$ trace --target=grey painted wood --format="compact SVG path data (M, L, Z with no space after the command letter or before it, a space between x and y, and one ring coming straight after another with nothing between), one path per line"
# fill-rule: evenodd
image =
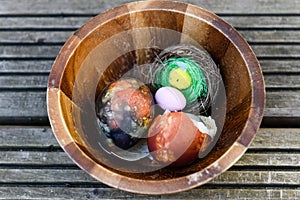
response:
M23 1L13 0L3 0L1 4L0 10L0 14L25 14L30 13L41 14L64 13L97 13L102 12L107 9L111 8L124 3L131 2L130 0L121 0L109 1L93 0L88 3L84 1L80 0L76 0L71 3L67 0L27 0ZM201 6L214 12L221 13L243 13L241 14L250 13L299 13L300 9L299 0L289 0L285 1L277 0L262 1L256 0L243 2L242 4L240 0L225 0L221 1L215 0L208 1L204 0L182 0L182 2L186 2Z

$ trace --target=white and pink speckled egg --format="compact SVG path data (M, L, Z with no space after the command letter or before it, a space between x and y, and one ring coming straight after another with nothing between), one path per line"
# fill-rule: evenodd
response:
M157 104L163 109L171 111L179 111L184 109L186 105L186 99L182 93L177 89L172 87L163 87L159 89L158 89L155 95L155 99Z

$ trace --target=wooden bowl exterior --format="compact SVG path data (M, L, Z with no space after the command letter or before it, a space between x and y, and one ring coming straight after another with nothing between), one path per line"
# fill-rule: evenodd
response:
M215 15L201 8L192 5L170 1L146 1L131 3L115 8L95 17L72 35L62 48L53 65L48 84L47 97L48 112L52 128L61 146L74 161L79 166L100 181L111 186L128 191L146 194L163 194L184 191L206 183L232 166L244 153L256 134L262 119L265 101L265 92L262 74L258 61L248 44L237 32L234 28ZM128 52L125 60L122 56L112 62L107 55L114 54L124 48L121 40L115 44L109 44L107 49L101 49L93 55L97 46L102 44L115 35L138 28L148 28L152 27L163 28L187 35L204 47L211 55L220 68L225 86L227 99L225 124L221 135L215 147L209 155L191 166L176 170L164 169L152 173L136 173L124 172L109 167L102 153L96 150L96 143L84 133L85 126L94 126L95 123L82 117L83 113L88 114L92 110L85 110L88 103L94 101L95 95L106 85L127 71L133 63L142 63L147 62L147 51L140 48L152 41L151 29L148 34L132 34L122 40L131 40L138 50ZM185 37L175 37L172 42L185 43ZM95 59L99 53L103 54L103 58L108 60ZM96 66L94 70L85 70L85 66ZM76 89L76 99L73 98ZM82 84L75 83L79 80Z

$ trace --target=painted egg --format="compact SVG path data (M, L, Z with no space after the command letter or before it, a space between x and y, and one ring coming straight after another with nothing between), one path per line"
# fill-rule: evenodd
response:
M171 87L163 87L159 89L158 89L155 95L155 99L157 104L163 109L171 111L179 111L184 109L186 105L186 100L184 96L178 89Z
M163 165L168 165L173 167L177 167L187 165L191 163L197 159L200 151L205 140L208 135L202 132L195 126L193 121L186 114L182 112L168 112L155 118L154 122L150 127L148 133L148 137L147 142L150 153L154 159Z
M151 109L152 103L152 96L148 87L143 83L136 79L130 78L124 78L110 84L99 96L96 103L96 109L100 127L105 135L109 138L111 138L115 145L123 149L128 149L138 142L139 138L142 138L147 132L147 128L152 118L152 113Z
M170 85L180 90L182 90L188 88L192 84L192 80L189 74L186 70L180 68L176 68L171 70L169 76L169 81Z

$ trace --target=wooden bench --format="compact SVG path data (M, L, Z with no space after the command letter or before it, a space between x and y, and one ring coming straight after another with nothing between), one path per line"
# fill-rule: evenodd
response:
M105 1L95 0L88 1L78 0L71 1L65 0L1 0L0 5L0 199L84 199L135 198L218 199L300 199L300 16L300 0L255 0L251 1L231 0L183 0L214 12L233 25L247 40L259 59L264 75L267 94L266 109L261 127L254 141L244 156L230 169L212 181L200 187L182 193L164 196L151 196L128 193L105 185L95 180L75 165L60 148L50 128L46 108L46 89L48 76L53 62L61 47L70 35L92 17L108 9L130 1L126 0Z

